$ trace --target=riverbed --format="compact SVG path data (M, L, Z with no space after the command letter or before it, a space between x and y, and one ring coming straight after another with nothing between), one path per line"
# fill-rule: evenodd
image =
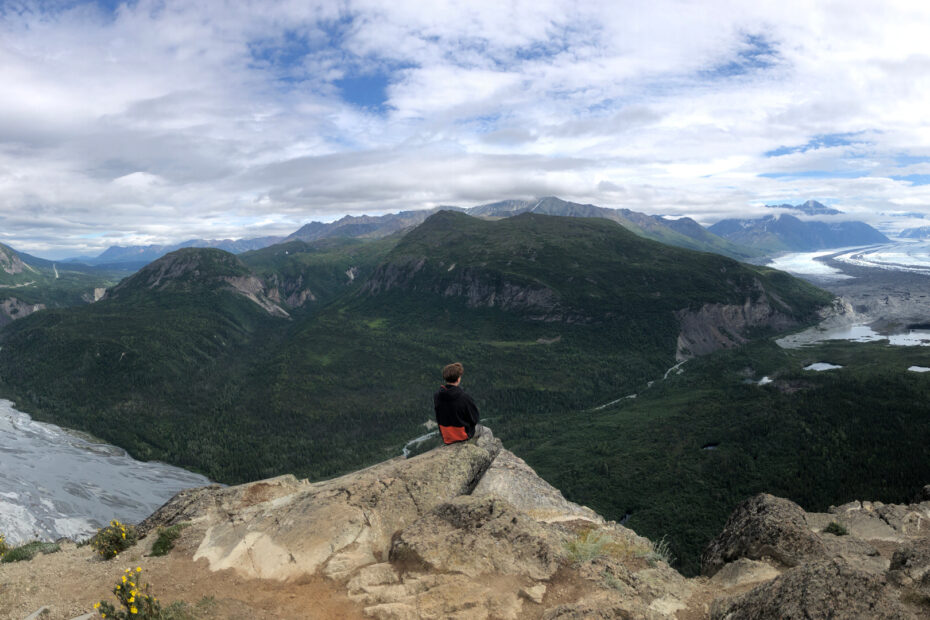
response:
M136 461L121 449L54 425L35 421L28 414L18 411L9 400L0 400L0 532L12 545L31 540L53 540L63 537L84 539L114 518L133 524L145 518L180 490L211 484L206 477L164 463Z

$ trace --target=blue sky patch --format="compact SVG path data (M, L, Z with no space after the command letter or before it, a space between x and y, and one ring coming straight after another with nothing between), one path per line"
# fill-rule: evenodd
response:
M930 163L930 157L922 156L914 156L906 154L898 154L894 159L897 166L902 167L924 163Z
M861 132L847 133L825 134L815 136L809 140L806 144L795 146L781 146L773 150L763 153L767 157L774 157L817 149L851 145L863 141L857 138L863 133Z
M911 174L913 175L897 176L891 176L892 180L909 182L912 186L926 185L930 184L930 174Z
M859 178L868 176L868 172L858 171L840 171L818 170L811 170L807 171L787 172L762 173L757 176L774 179L796 179L819 178Z
M701 76L707 79L715 79L735 77L767 69L775 65L779 59L778 51L765 35L746 35L743 39L741 48L737 53L736 57L728 61L717 65L708 70L702 71Z
M381 72L368 75L351 75L334 81L343 99L347 102L360 107L371 109L383 110L387 99L387 88L390 82L389 76Z

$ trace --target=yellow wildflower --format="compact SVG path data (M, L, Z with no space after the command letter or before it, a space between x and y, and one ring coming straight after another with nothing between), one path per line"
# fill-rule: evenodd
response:
M93 606L94 609L98 609L100 606L100 602L96 602Z
M133 603L135 601L135 597L134 596L130 596L128 599L129 604L130 603Z
M130 609L130 612L133 614L137 614L138 612L137 608L134 606L133 605Z
M127 582L127 578L124 574L121 579L123 584L125 584Z
M141 567L136 567L136 571L137 573L142 571Z

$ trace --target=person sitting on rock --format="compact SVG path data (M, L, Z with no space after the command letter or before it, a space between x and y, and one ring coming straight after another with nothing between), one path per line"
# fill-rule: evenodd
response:
M469 440L480 433L478 408L471 397L460 387L461 380L464 373L463 365L457 362L445 366L442 371L444 383L434 395L434 405L437 423L445 445Z

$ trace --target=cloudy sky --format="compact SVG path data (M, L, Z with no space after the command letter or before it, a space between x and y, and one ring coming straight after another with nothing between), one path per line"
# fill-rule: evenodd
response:
M762 213L764 203L797 203L813 198L885 228L919 224L930 208L930 5L921 1L595 1L298 0L278 2L237 0L100 2L0 0L0 241L47 258L98 253L110 245L285 234L314 219L329 220L346 213L375 213L548 195L651 213L691 216L706 224L728 216Z

